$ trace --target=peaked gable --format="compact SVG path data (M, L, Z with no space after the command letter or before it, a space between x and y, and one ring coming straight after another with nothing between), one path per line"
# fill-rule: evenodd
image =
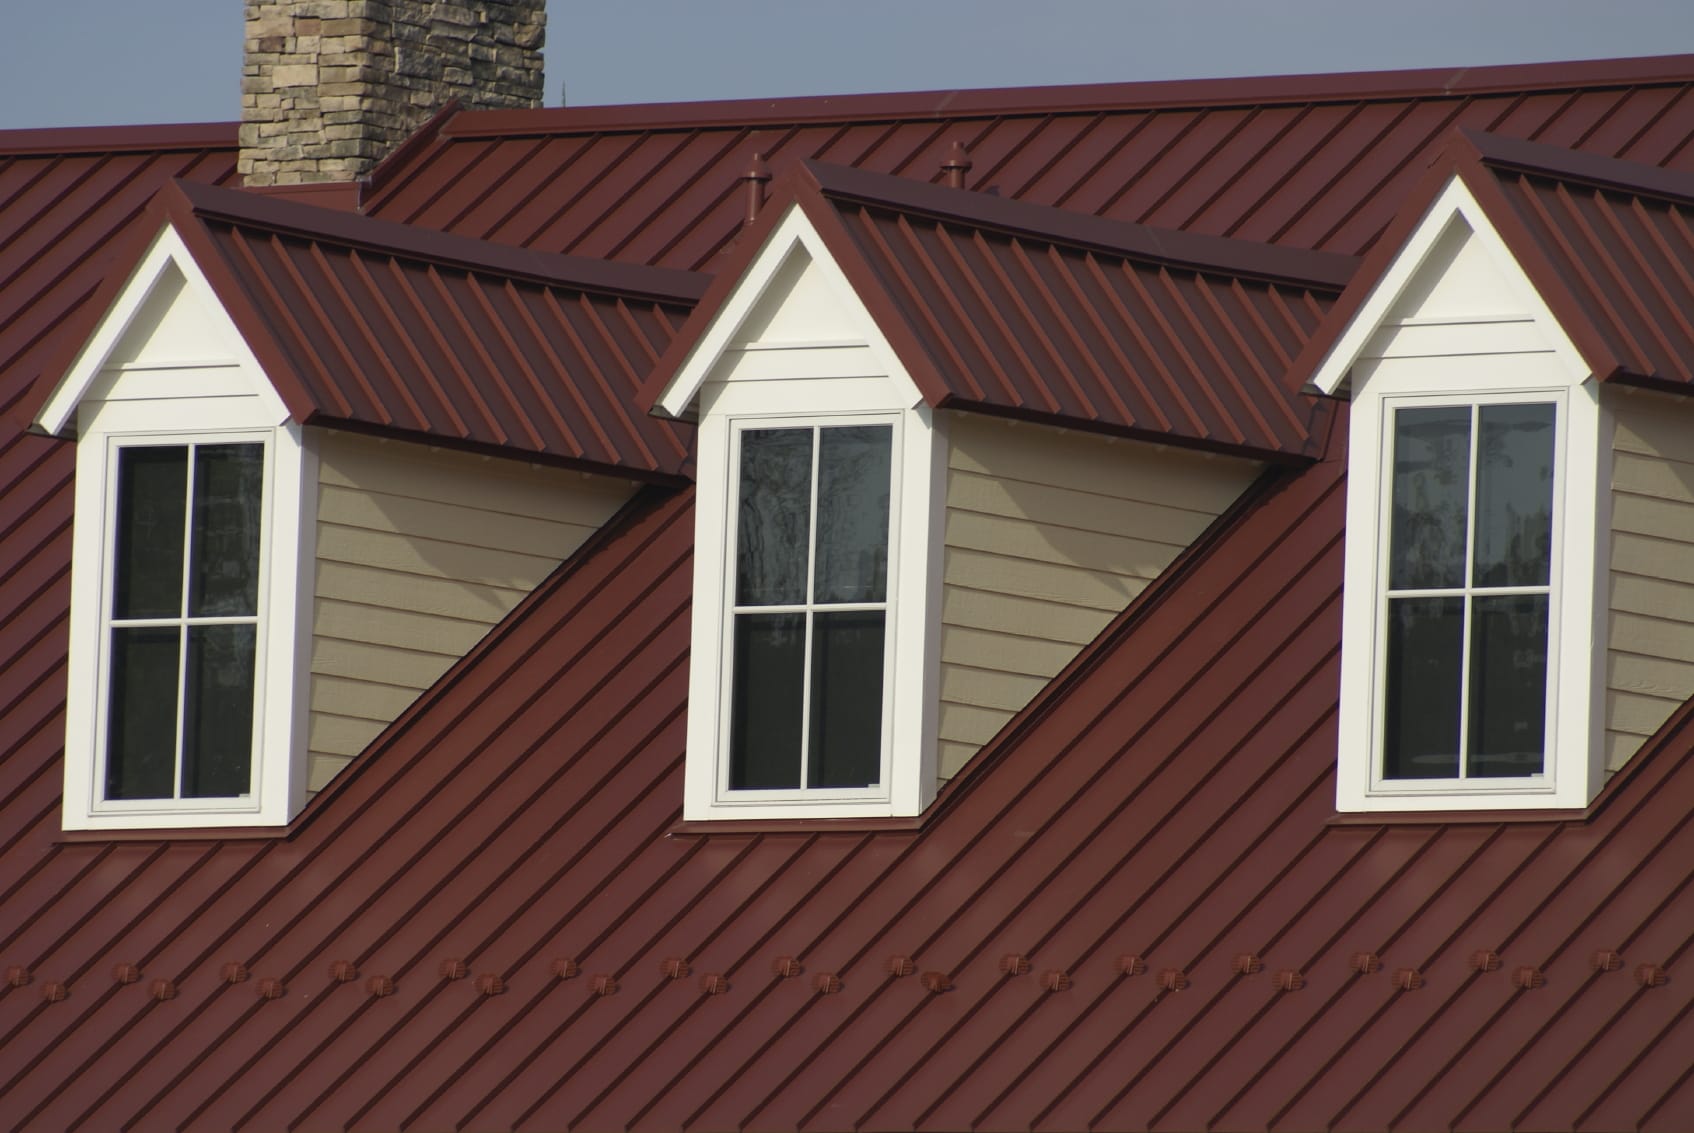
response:
M209 397L255 424L276 425L288 419L290 413L174 224L161 228L119 288L115 289L91 335L47 394L35 416L36 427L53 436L74 431L76 410L86 401L98 404L107 400L176 402ZM245 415L234 408L231 398L252 398L254 409Z
M1153 230L809 161L778 183L770 202L648 383L645 399L669 414L681 413L702 383L701 358L721 349L771 272L770 243L800 216L929 406L978 411L1277 460L1310 459L1320 447L1330 409L1286 385L1284 370L1355 265L1349 257L1285 251L1242 242Z

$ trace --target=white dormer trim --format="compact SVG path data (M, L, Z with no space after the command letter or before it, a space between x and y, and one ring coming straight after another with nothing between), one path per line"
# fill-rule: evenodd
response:
M1589 368L1462 178L1455 174L1433 201L1401 249L1317 367L1307 388L1331 396L1347 387L1355 364L1368 355L1371 342L1385 327L1490 324L1513 321L1505 309L1470 318L1462 316L1432 320L1394 318L1397 309L1455 231L1455 225L1463 225L1477 239L1477 249L1488 259L1508 288L1502 306L1515 312L1519 320L1534 323L1547 338L1566 379L1580 381L1589 376Z
M655 411L676 420L691 416L707 377L719 369L726 355L745 355L749 375L791 364L792 359L781 357L789 351L820 352L819 364L851 377L871 372L886 376L897 392L894 399L902 409L917 407L923 400L917 385L858 296L811 221L798 204L792 204L776 226L655 402ZM749 321L779 282L797 250L804 253L818 272L838 317L847 320L852 332L843 335L837 325L815 336L793 335L780 340L744 341ZM858 354L869 351L869 365Z
M684 817L689 820L824 819L916 816L930 804L937 786L937 721L939 706L939 626L946 453L944 429L803 212L794 207L784 216L660 399L671 415L699 414L693 616ZM740 452L749 433L768 430L812 431L815 453L831 428L888 429L891 471L886 594L885 611L880 778L869 786L756 789L731 781L736 629L765 614L738 602L736 579L741 487ZM811 606L814 595L784 609L806 608L808 635L828 605Z
M1568 335L1464 185L1456 176L1439 196L1321 366L1314 383L1329 393L1349 384L1351 400L1336 805L1343 812L1579 809L1590 803L1604 781L1603 692L1611 425L1595 380ZM1399 413L1470 412L1471 441L1467 517L1485 508L1476 495L1482 461L1475 438L1485 416L1512 407L1541 406L1551 419L1549 576L1545 584L1484 581L1473 571L1467 549L1462 582L1392 585L1389 568L1395 496L1396 420ZM1426 674L1437 671L1465 674L1454 684L1460 742L1469 745L1476 642L1483 640L1472 610L1499 609L1508 596L1546 602L1545 677L1539 716L1524 713L1522 735L1543 737L1540 770L1510 775L1510 768L1534 766L1523 750L1489 754L1475 767L1462 757L1446 775L1445 746L1413 761L1402 747L1398 770L1389 770L1390 617L1418 617L1416 603L1463 602L1462 640L1455 665L1413 670L1424 683L1401 704L1420 707L1441 701L1422 692L1447 687ZM1534 648L1522 650L1517 669L1532 672L1538 663ZM1414 514L1425 487L1416 487L1398 501ZM1419 663L1436 654L1404 653Z
M108 369L168 369L179 370L238 366L247 374L260 376L252 391L260 398L268 425L279 426L289 418L288 410L258 362L175 227L167 224L161 229L78 354L47 397L33 424L42 432L59 437L73 434L78 407ZM207 316L202 357L182 357L151 364L123 363L112 366L113 354L126 339L168 271L180 272L189 294Z
M283 402L174 229L164 228L132 274L36 420L42 430L77 438L62 826L67 830L160 830L284 825L305 805L305 749L317 472L313 439L289 418ZM114 596L117 531L122 522L118 474L125 452L171 449L193 464L211 446L256 446L262 455L256 609L229 614L199 614L185 604L173 613L144 615L165 632L178 626L178 665L189 634L221 619L254 626L252 725L247 791L226 795L183 787L180 771L170 773L171 791L112 791L107 773L117 632L133 632L136 616L121 617ZM178 728L184 718L186 669L176 677Z

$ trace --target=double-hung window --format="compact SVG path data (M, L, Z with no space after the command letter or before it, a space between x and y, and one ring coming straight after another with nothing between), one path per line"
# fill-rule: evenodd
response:
M261 546L266 524L267 440L236 436L191 442L111 443L109 508L97 750L99 795L105 809L145 808L162 803L191 809L203 800L219 805L251 797L266 574Z
M798 424L740 423L731 430L735 486L726 614L722 731L716 791L719 802L857 800L887 798L890 725L888 679L893 667L891 572L895 564L897 420L884 418Z
M1556 652L1555 597L1559 577L1556 556L1560 404L1534 394L1455 404L1430 404L1414 399L1385 399L1384 539L1380 556L1378 744L1373 786L1379 791L1426 787L1434 780L1455 788L1536 784L1546 775L1549 746L1549 675Z

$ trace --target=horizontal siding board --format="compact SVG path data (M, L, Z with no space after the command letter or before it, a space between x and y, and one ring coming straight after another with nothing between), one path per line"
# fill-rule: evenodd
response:
M1047 427L962 416L950 420L943 598L941 738L952 745L942 762L943 778L968 758L969 745L986 741L1076 655L1245 489L1259 466L1244 460L1208 457L1163 446L1115 440Z
M404 610L319 599L315 605L315 632L337 631L335 635L379 645L390 645L421 652L434 652L450 658L460 657L487 633L487 623L450 618Z
M333 638L320 634L314 634L311 663L312 673L362 680L379 673L384 683L421 690L433 684L452 661L436 653L390 648L366 642Z
M478 456L410 443L328 432L320 438L320 483L335 486L559 522L598 526L633 493L629 482L583 473L575 473L520 461Z
M1000 632L1016 638L1043 638L1079 647L1092 640L1110 619L1099 610L1051 603L1018 595L1003 594L947 584L943 592L943 620L946 625Z
M943 662L954 662L1011 673L1048 678L1056 676L1076 653L1072 643L1031 636L1020 636L944 624L941 636L941 654Z
M1612 527L1606 714L1608 768L1620 768L1643 739L1657 731L1694 691L1694 414L1683 400L1647 393L1613 396Z
M313 706L318 712L374 721L385 724L396 718L415 700L419 690L398 685L343 678L319 674L311 678Z
M377 732L352 720L382 728L434 682L627 501L634 488L626 481L347 434L321 435L311 721L314 751L337 757L353 757ZM313 783L341 764L319 761L313 763Z
M559 559L566 550L580 544L599 524L564 523L439 502L325 485L321 490L318 515L322 523L386 532L403 533L411 537L469 545L480 549L494 548L544 558Z
M1007 518L1036 518L1045 525L1182 546L1193 540L1210 523L1215 513L1169 506L1164 503L1130 499L1066 486L1053 486L954 470L949 478L948 509Z
M1171 543L1137 539L1028 519L984 515L977 512L949 509L945 539L948 547L1144 580L1153 579L1187 542Z
M943 740L973 744L979 747L990 740L1013 716L1013 712L943 700L940 707L939 720L939 736Z
M365 604L386 604L419 612L478 621L491 624L505 615L527 591L516 588L491 586L386 570L331 560L320 560L317 571L317 592L320 597Z
M313 712L308 737L308 745L311 751L351 757L359 754L386 726L383 722L349 717L323 712Z
M516 554L499 548L486 548L436 540L418 536L321 523L318 532L318 558L489 586L527 590L558 563L540 556Z

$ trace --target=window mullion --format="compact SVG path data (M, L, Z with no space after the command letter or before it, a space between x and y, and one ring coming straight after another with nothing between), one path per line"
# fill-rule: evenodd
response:
M184 716L187 673L189 597L193 570L192 553L193 511L197 445L187 445L182 565L179 630L178 677L176 684L176 727L173 772L173 798L179 800L183 797L181 779L184 762L185 722Z
M808 553L804 599L805 625L803 644L802 712L799 779L802 790L809 788L810 720L813 693L812 684L812 641L814 629L815 582L818 511L817 503L821 444L821 428L813 425L809 495L808 534Z
M1480 425L1480 404L1472 404L1470 408L1470 428L1468 450L1468 463L1466 544L1464 557L1462 631L1460 678L1460 720L1458 776L1461 780L1468 779L1473 631L1474 567L1476 536L1479 520L1477 499Z

